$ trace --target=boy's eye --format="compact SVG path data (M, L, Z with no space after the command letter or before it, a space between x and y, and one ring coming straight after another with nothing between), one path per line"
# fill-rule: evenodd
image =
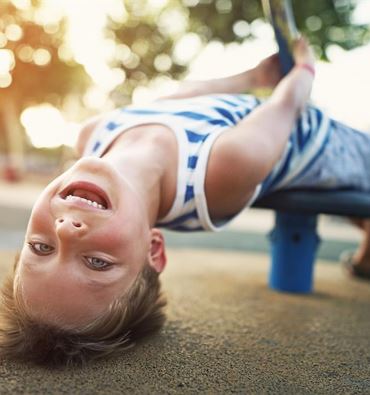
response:
M32 250L34 252L39 255L47 255L51 253L54 249L53 247L48 245L44 243L38 243L40 242L33 243L35 242L29 242L28 244Z
M105 270L112 266L112 263L96 257L86 257L86 261L87 261L89 267L93 270Z

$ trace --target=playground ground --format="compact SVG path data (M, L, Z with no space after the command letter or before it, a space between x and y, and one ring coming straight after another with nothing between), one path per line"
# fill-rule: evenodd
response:
M203 393L212 394L245 393L294 394L370 394L370 283L348 278L335 260L339 250L354 246L357 235L345 225L324 223L324 241L316 267L314 293L310 295L293 295L274 292L266 286L269 261L264 233L271 220L267 213L252 210L249 215L244 217L227 233L206 238L178 238L166 233L169 244L169 264L163 276L163 287L168 299L167 323L160 333L142 342L121 356L108 360L93 363L83 368L53 371L18 362L0 361L0 394L188 394ZM25 192L21 193L22 186L7 189L1 186L0 207L0 278L4 277L20 241L24 219L33 196L31 186L25 186Z

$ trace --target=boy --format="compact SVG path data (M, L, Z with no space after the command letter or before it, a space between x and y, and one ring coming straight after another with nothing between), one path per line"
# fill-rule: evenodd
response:
M46 187L34 206L26 233L25 244L17 261L13 277L4 285L0 345L3 354L48 364L75 363L117 352L138 338L159 328L165 320L162 311L165 302L161 295L158 276L167 264L162 234L155 225L177 230L218 230L257 197L276 189L296 187L349 187L370 191L370 136L352 130L327 118L318 110L312 107L304 109L310 93L314 75L314 59L306 42L301 38L296 44L294 54L297 66L281 81L275 57L271 57L252 70L232 77L191 86L174 100L164 99L145 107L131 106L93 120L82 129L77 148L82 159ZM269 99L262 103L252 96L233 94L256 87L277 85ZM369 244L364 244L363 253L358 259L366 258ZM341 169L332 157L341 154Z

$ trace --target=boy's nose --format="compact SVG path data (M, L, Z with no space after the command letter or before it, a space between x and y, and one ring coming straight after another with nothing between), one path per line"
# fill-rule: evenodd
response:
M78 234L80 236L86 233L87 228L86 224L81 221L81 220L70 218L65 218L61 217L61 218L56 219L55 225L57 233L62 237L75 236Z

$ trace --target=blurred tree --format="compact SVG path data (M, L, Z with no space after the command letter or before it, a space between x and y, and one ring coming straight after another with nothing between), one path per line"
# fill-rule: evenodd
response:
M65 95L75 92L81 92L88 86L89 80L82 66L73 61L72 55L63 50L63 42L65 27L63 18L49 23L40 10L40 2L35 0L27 7L20 1L1 0L0 5L0 123L1 131L5 136L7 149L9 153L10 168L22 167L22 153L24 145L24 134L19 120L21 112L30 105L45 102L60 106Z
M161 7L153 8L149 0L122 0L127 10L125 21L118 23L111 20L107 27L111 34L113 34L120 49L112 65L120 67L126 72L126 82L114 91L113 98L117 104L123 104L128 101L135 87L142 85L159 76L178 78L185 72L189 59L177 55L176 45L192 32L204 44L212 40L218 40L224 43L239 42L254 36L255 31L253 22L264 17L260 0L169 0ZM327 50L331 44L336 44L346 49L350 49L368 42L370 38L369 26L352 24L351 17L357 2L352 0L292 0L296 22L299 30L308 37L318 55L323 59L327 59ZM196 40L188 40L188 46L195 45Z
M188 22L188 12L179 1L168 1L165 7L153 8L148 0L132 1L124 0L126 12L125 20L119 24L111 19L107 26L107 30L114 35L117 45L116 56L111 65L120 67L124 70L126 77L125 83L117 87L113 93L114 102L121 104L129 102L133 91L137 86L144 85L158 76L170 76L177 79L186 69L186 65L179 62L174 61L174 51L176 42L186 33Z
M358 2L357 0L292 0L294 14L298 29L309 38L318 53L323 59L327 59L327 49L329 45L336 44L346 49L350 49L368 42L370 38L369 25L355 25L352 21L352 14ZM225 43L236 41L240 42L248 37L253 37L253 31L245 22L251 24L255 19L264 18L260 0L183 0L183 4L188 6L190 22L190 29L198 33L205 40L218 39Z

